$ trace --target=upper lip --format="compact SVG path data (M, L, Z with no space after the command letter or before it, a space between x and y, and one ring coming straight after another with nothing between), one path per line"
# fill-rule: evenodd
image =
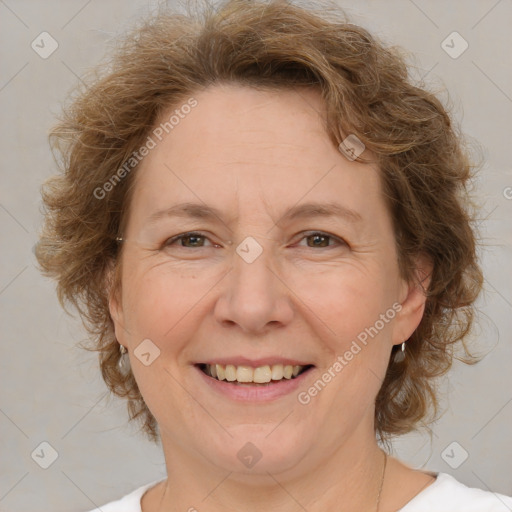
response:
M278 364L297 366L309 366L313 363L296 360L298 359L284 358L279 356L254 359L250 359L246 357L240 356L238 357L221 357L213 359L213 358L198 364L219 364L224 366L228 365L241 366L247 366L255 368L268 365L270 366Z

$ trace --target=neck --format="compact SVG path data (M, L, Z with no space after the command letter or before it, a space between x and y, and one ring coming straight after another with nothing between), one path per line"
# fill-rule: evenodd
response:
M355 510L373 512L377 510L377 503L382 481L385 458L372 433L371 440L357 433L320 461L303 460L302 467L280 473L265 472L259 475L243 475L217 467L191 456L190 452L185 453L177 446L162 439L168 472L168 478L156 500L158 504L154 512L189 511L207 509L211 512L229 512L233 511L258 512L263 509L278 510L282 512L295 512L300 508L313 512L332 510L346 512Z

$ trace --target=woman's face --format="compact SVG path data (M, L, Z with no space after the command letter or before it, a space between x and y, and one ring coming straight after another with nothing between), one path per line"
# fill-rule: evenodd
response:
M423 294L400 279L391 218L384 202L377 168L349 160L331 143L323 127L323 102L317 90L283 90L270 93L236 85L217 85L194 95L198 105L180 110L179 122L163 137L152 136L156 145L141 162L124 237L120 298L110 300L118 341L129 348L131 367L145 401L158 422L164 448L199 464L236 472L258 473L308 470L326 460L348 441L355 447L374 438L374 401L385 373L392 345L406 340L418 325L423 311ZM264 381L259 383L237 383L204 374L213 364L219 377L224 370L228 379ZM306 370L289 380L290 365ZM174 108L162 120L167 122Z

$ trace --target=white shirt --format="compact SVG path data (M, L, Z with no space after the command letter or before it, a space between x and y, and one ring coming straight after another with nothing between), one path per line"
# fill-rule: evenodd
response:
M435 481L416 496L397 512L512 512L512 497L475 488L470 488L463 484L447 473L433 473L438 476ZM119 499L89 512L141 512L141 499L146 491L161 481L154 481L139 488Z

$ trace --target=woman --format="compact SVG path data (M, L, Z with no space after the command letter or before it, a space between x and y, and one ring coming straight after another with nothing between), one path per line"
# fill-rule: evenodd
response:
M143 486L121 499L100 508L104 511L236 510L441 511L511 510L512 498L465 486L447 474L417 471L385 453L386 441L435 415L434 378L450 369L453 346L463 344L472 322L473 305L482 285L466 188L472 168L443 106L434 96L409 82L403 59L364 30L335 17L281 2L232 1L196 17L159 14L127 37L107 72L76 98L53 135L64 157L64 172L47 183L43 197L49 213L36 255L45 272L58 280L59 298L76 305L88 325L99 353L102 375L111 391L127 399L131 419L138 418L150 439L162 441L168 478Z

